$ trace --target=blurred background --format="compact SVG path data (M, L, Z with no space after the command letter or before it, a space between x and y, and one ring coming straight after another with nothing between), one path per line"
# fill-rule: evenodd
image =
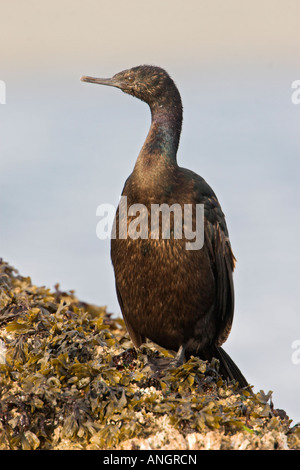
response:
M108 311L120 316L110 258L109 240L101 241L96 236L96 208L103 203L117 204L126 178L131 172L150 125L150 113L147 105L117 90L79 82L80 75L110 76L124 69L141 64L159 65L169 72L181 92L184 108L183 130L178 156L179 164L202 175L215 191L226 215L232 246L238 262L235 273L236 308L233 330L225 346L256 390L273 391L274 407L285 409L294 423L300 420L300 365L292 361L292 343L300 338L299 301L299 234L299 146L300 106L292 103L292 82L300 79L300 2L296 0L210 0L158 0L134 0L107 2L100 0L0 1L0 78L6 85L6 104L0 104L0 256L37 284L52 287L59 281L61 289L74 289L81 300L107 306Z

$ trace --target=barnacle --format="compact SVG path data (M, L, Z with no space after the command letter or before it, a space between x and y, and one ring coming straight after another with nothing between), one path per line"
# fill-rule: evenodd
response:
M57 284L53 290L33 285L29 277L23 277L7 263L0 260L0 449L199 449L208 448L231 449L272 449L277 448L300 449L300 429L298 425L293 426L285 413L274 409L271 392L261 392L251 395L247 392L239 392L235 383L224 383L217 370L216 363L208 364L193 356L182 366L153 373L148 363L148 358L169 356L168 352L147 343L137 351L133 349L122 319L117 319L107 313L106 308L87 304L78 300L73 291L63 293Z

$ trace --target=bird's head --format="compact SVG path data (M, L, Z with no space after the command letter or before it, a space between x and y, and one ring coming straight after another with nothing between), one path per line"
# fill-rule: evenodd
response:
M159 101L167 92L175 89L177 91L175 84L166 71L159 67L147 65L141 65L118 73L111 78L96 78L88 76L82 76L81 81L116 87L126 93L134 96L146 102L150 105Z

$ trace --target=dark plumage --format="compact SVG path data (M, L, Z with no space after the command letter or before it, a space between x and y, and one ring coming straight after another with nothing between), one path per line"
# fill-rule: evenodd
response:
M177 360L193 355L209 360L215 357L220 360L220 371L226 378L238 380L241 387L248 385L239 369L221 347L228 337L232 324L234 309L234 292L232 274L235 262L230 243L224 215L214 192L203 178L191 171L178 166L176 159L182 124L182 104L178 89L168 74L159 67L144 65L120 72L110 79L100 79L82 76L81 80L115 87L144 101L150 106L152 118L150 130L138 157L133 171L125 183L122 195L127 197L127 205L142 204L150 211L152 204L179 204L183 210L184 204L204 204L205 221L204 230L204 246L197 250L186 250L186 237L174 239L174 218L171 220L171 239L152 239L150 226L147 238L127 239L111 239L111 256L115 274L117 295L128 331L135 346L139 347L147 338L167 349L178 351ZM116 216L117 229L119 222L119 207ZM128 216L127 227L134 218ZM195 211L193 211L193 223L195 228Z

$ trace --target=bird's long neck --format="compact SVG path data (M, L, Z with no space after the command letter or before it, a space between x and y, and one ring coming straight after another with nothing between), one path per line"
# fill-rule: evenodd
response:
M174 84L174 88L167 92L159 99L152 103L148 103L150 107L152 120L150 129L144 144L141 150L136 163L136 169L144 172L156 168L156 173L172 165L177 165L176 157L180 138L182 123L182 108L181 99L178 91Z

